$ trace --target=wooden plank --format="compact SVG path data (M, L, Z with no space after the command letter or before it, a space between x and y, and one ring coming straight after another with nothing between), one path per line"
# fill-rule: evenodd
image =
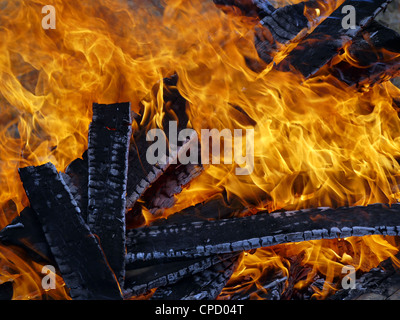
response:
M150 289L162 286L168 286L174 284L182 279L203 271L220 262L231 258L234 254L226 254L224 255L212 256L204 258L189 259L158 264L138 269L127 270L124 294L125 298L146 293Z
M291 212L278 212L271 214L264 212L256 215L239 218L224 219L215 221L208 221L185 223L178 225L153 226L129 230L127 234L127 261L132 262L140 260L149 261L168 258L205 256L213 254L229 253L234 251L249 250L283 243L322 239L328 239L375 234L384 235L398 235L400 231L400 204L395 204L388 206L381 204L375 204L364 207L347 207L335 209L321 208Z
M80 215L80 211L70 191L55 167L50 163L35 167L26 167L18 170L25 190L34 211L37 215L50 248L60 271L73 299L121 299L121 292L117 281L107 262L98 242Z
M128 165L128 155L131 133L131 126L130 103L122 103L107 105L94 103L93 108L93 119L89 128L88 161L89 172L88 179L88 216L87 221L91 231L99 237L102 248L112 269L121 283L123 282L125 269L125 222L126 192Z
M307 78L312 76L331 60L338 55L339 51L345 44L353 39L373 21L377 14L384 10L391 0L347 0L341 5L334 12L315 28L315 30L300 42L281 63L278 64L277 69L284 71L296 70ZM343 7L348 5L353 6L356 12L356 22L355 29L349 29L347 30L342 27L342 21L345 16L342 12Z
M333 65L332 67L328 68L328 72L332 74L347 84L360 90L366 89L372 86L400 75L400 34L374 21L357 37L353 40L352 44L348 47L347 52L351 57L352 61L348 62L345 60Z

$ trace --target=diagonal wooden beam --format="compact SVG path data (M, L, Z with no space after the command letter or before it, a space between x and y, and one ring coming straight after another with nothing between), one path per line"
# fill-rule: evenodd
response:
M297 71L307 78L312 76L331 60L339 54L340 49L342 49L347 42L352 41L363 30L368 26L381 11L383 11L392 0L347 0L341 5L335 11L320 24L316 27L314 31L302 40L277 67L278 70L286 71L293 70ZM351 6L355 8L355 24L354 29L344 29L342 25L342 21L346 14L342 13L344 6Z

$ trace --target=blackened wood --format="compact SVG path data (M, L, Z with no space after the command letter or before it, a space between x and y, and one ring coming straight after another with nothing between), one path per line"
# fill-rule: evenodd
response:
M170 154L168 142L166 148L168 160L164 163L157 163L153 165L148 162L146 157L146 153L150 145L153 143L146 140L146 136L149 128L149 122L152 121L152 115L148 115L143 106L141 112L142 116L138 115L136 120L140 129L133 133L133 141L130 147L128 165L127 202L127 208L133 208L136 202L153 183L160 177L161 177L171 164L176 161L178 155ZM177 129L178 133L187 127L188 119L186 112L186 100L182 97L177 87L178 78L176 74L170 77L163 79L163 105L156 108L162 108L165 113L163 119L163 130L167 138L169 137L169 121L177 121ZM157 94L160 89L160 84L156 84L149 95L144 99L158 103ZM178 151L186 142L178 142ZM143 114L147 115L146 119L143 118Z
M171 285L186 277L201 272L222 261L232 258L232 256L236 256L236 254L223 254L225 255L212 256L204 258L205 257L194 259L188 259L181 261L175 261L166 263L162 263L138 269L131 270L127 269L124 294L125 298L129 298L129 297L142 294L154 288Z
M326 299L331 300L368 300L368 296L388 300L400 300L400 274L398 269L390 257L382 262L376 267L367 272L363 273L358 272L357 274L356 285L354 289L342 289L339 283L337 292ZM398 253L395 258L400 258Z
M374 22L352 41L352 44L348 47L347 52L351 57L351 63L345 60L338 63L329 68L328 72L332 74L349 85L361 89L386 81L400 74L400 35L396 32L374 21Z
M280 300L281 293L283 292L287 276L283 276L282 270L277 270L273 269L269 271L264 270L262 277L257 279L257 282L249 283L249 280L245 275L243 279L239 276L227 283L222 292L217 299L222 300L249 300L253 299L272 300Z
M36 214L31 208L27 207L6 227L0 231L0 242L7 245L14 245L25 249L31 258L38 262L41 261L45 261L53 263L54 259L42 229L42 227Z
M238 256L235 256L222 261L199 273L197 273L189 278L185 278L173 285L158 288L151 299L154 300L215 300L221 292L229 280L237 266Z
M184 223L199 222L207 220L217 220L230 218L234 216L239 216L249 212L251 208L243 204L238 197L230 196L229 200L225 189L222 192L214 195L205 201L202 202L184 209L177 213L171 215L166 218L158 219L151 224L155 226L168 225L178 225Z
M194 222L177 225L155 226L127 231L127 261L146 260L146 261L184 256L189 257L194 257L267 247L282 243L286 243L320 239L328 239L375 234L382 235L399 235L400 229L400 204L395 204L388 206L381 204L376 204L363 207L345 207L336 209L322 208L303 210L292 212L277 212L271 215L265 212L251 216L213 221Z
M315 74L321 67L325 65L337 55L340 49L344 47L345 43L353 39L364 29L369 25L379 12L380 13L386 7L391 0L377 0L373 1L367 0L347 0L341 5L335 11L320 24L316 27L314 31L301 42L290 53L277 67L279 70L288 71L292 69L296 70L302 74L306 78ZM350 5L354 7L356 12L356 24L355 29L349 29L347 30L342 27L342 21L345 16L342 12L343 6Z
M167 167L166 165L157 164L153 165L148 162L146 158L146 152L149 144L146 140L146 130L141 130L138 132L134 133L133 140L129 150L128 167L127 194L127 207L132 208L140 197L155 180L159 178Z
M183 189L190 184L190 182L200 175L204 169L201 164L189 164L185 165L181 164L175 165L171 165L166 171L142 196L143 204L153 215L162 215L165 210L172 207L176 201L176 195L182 192Z
M282 45L287 45L294 40L298 41L306 35L305 29L306 30L310 28L308 20L304 15L305 3L300 1L300 3L279 8L265 15L260 21L260 25L255 27L255 45L258 55L267 65L273 61L273 57ZM309 1L309 5L315 1Z
M92 232L98 236L103 250L112 269L121 283L123 282L125 266L125 221L126 193L128 162L128 154L132 127L131 118L130 103L122 103L107 105L94 103L93 108L93 119L89 129L88 156L89 173L88 180L88 224Z
M270 14L276 10L272 4L267 0L252 0L248 1L244 0L212 0L215 4L223 6L234 6L241 10L242 14L253 17L258 17L261 19L267 15Z
M50 248L65 282L70 289L70 294L73 299L121 299L121 293L117 280L106 261L105 257L97 240L80 215L80 211L70 191L52 163L48 163L37 167L26 167L18 170L25 190L34 211L37 215Z
M63 175L64 180L66 181L78 205L81 210L81 214L84 220L87 221L88 194L88 162L87 151L85 151L82 156L82 158L79 158L71 162L68 166L65 171L65 175Z

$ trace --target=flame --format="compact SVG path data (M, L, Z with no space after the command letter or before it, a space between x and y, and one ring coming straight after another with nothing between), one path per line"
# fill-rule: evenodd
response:
M190 124L200 135L201 129L255 129L254 171L248 176L234 175L235 164L210 165L205 172L177 197L176 206L164 214L167 215L226 191L229 197L239 197L244 205L267 210L305 208L319 206L365 205L376 202L395 203L399 197L400 120L391 102L400 92L388 82L372 87L366 92L356 92L330 75L306 80L297 74L279 72L268 68L262 73L253 72L247 65L248 58L261 62L254 47L254 31L259 22L254 18L224 13L211 0L123 1L112 0L88 1L44 0L0 0L1 15L0 20L0 106L1 110L0 149L0 228L5 227L28 203L17 173L19 167L42 164L51 160L60 171L86 150L88 128L91 118L91 104L131 101L134 112L140 112L139 102L143 102L145 115L154 119L152 125L160 126L163 115L161 86L154 100L144 101L155 84L174 73L179 76L178 89L187 102ZM313 272L319 272L327 277L327 283L336 277L342 263L352 263L364 271L397 252L397 246L386 238L366 237L356 240L350 239L342 240L351 245L351 251L340 252L338 242L316 241L259 250L254 254L245 254L232 280L247 275L252 283L257 283L266 270L273 266L288 275L289 266L286 257L305 253L302 263L310 265ZM33 298L42 295L40 274L41 266L30 261L23 252L1 246L1 281L14 281L14 299ZM343 1L324 1L319 8L308 11L308 19L321 21ZM56 10L56 29L43 30L41 8L52 4ZM55 292L46 292L54 297L66 298L65 288L61 284ZM328 287L315 295L325 297L332 288ZM276 61L283 59L284 53L276 55ZM279 7L290 2L279 0ZM311 281L308 277L300 286ZM145 213L147 221L153 219Z

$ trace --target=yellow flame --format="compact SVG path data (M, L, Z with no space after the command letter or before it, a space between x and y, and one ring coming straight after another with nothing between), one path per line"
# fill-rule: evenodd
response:
M212 165L177 198L177 205L168 214L206 199L224 190L241 198L244 204L251 204L261 209L298 208L318 206L364 205L375 202L392 203L398 201L399 191L400 122L391 100L400 94L398 89L388 83L373 87L366 93L356 92L332 77L326 76L304 81L300 75L267 70L260 74L251 70L245 61L252 59L260 62L254 44L255 19L224 13L210 1L192 0L168 0L155 7L151 1L131 1L103 0L99 1L33 0L0 1L0 111L0 206L3 212L0 216L0 227L6 226L28 203L19 179L17 169L29 165L38 165L51 160L60 171L87 149L87 135L92 102L107 103L130 101L135 112L139 112L139 104L163 78L176 72L179 77L178 90L188 102L188 113L192 127L199 133L203 129L255 129L255 170L250 176L235 176L234 165ZM294 254L307 250L305 261L330 277L337 275L337 268L328 268L330 262L349 260L346 254L332 253L331 244L325 247L326 242L308 242L304 244L280 247L279 252L290 251ZM254 272L256 276L271 264L285 271L284 256L267 249L245 257L236 275ZM13 298L26 297L39 290L38 266L24 264L19 256L4 248L4 264L12 264L19 274L32 275L27 286ZM376 262L392 254L395 246L378 238L365 238L360 244L375 249L366 256ZM158 91L155 100L144 103L145 114L153 117L155 125L160 125L164 111L156 107L162 105L162 91ZM306 12L311 20L325 18L342 1L326 1L323 6ZM56 29L43 30L41 22L43 16L41 8L52 4L56 10ZM350 255L360 269L363 264L355 258L361 251L356 245ZM256 268L246 257L257 258ZM276 54L276 62L283 58L285 54ZM56 292L63 297L64 290Z

